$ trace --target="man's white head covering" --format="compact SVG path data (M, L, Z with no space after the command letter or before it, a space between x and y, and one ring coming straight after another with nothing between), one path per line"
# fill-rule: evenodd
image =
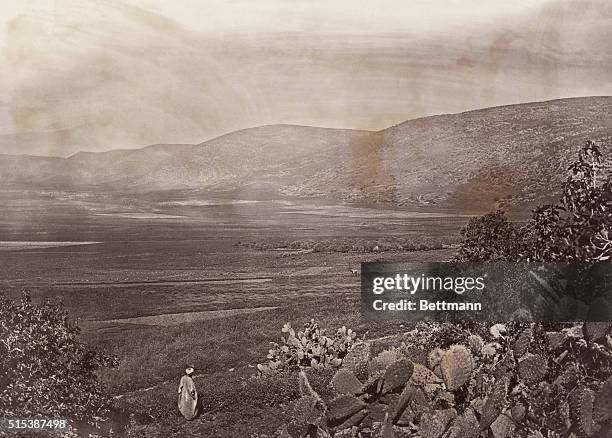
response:
M185 371L188 374L190 374L194 372L194 367L192 366L188 366Z

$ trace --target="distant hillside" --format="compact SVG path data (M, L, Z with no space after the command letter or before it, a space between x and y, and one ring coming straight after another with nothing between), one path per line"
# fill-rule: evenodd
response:
M488 209L498 200L509 206L523 206L549 199L566 175L567 165L573 161L580 146L588 139L608 139L605 150L608 157L612 157L612 97L589 97L496 107L456 114L429 117L408 121L375 134L367 154L358 148L351 148L346 160L331 168L321 169L303 186L316 191L325 192L327 187L337 190L336 195L344 199L387 201L400 204L412 204L448 207L455 209Z
M78 153L66 159L24 156L1 156L0 161L0 182L4 187L125 191L195 187L239 191L257 184L275 187L284 195L321 197L339 200L465 210L486 209L496 202L521 206L549 198L563 178L565 169L585 139L608 139L606 152L612 155L612 97L588 97L497 107L457 114L434 116L409 121L378 132L328 129L287 125L276 125L242 130L196 145L156 145L134 150L117 150L99 153Z

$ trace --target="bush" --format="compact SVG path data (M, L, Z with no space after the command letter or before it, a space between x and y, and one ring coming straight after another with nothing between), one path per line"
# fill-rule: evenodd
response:
M518 261L595 261L608 260L612 255L612 183L610 175L603 175L602 155L596 142L588 141L580 151L576 162L569 166L567 181L563 184L561 199L555 204L542 205L533 211L531 219L521 228L510 222L501 210L471 220L462 231L463 241L460 246L456 260L461 261L493 261L497 260Z
M63 417L91 423L107 415L110 409L112 400L105 392L96 375L97 369L116 365L116 359L97 353L77 340L80 328L69 319L67 313L60 305L47 302L39 305L33 304L28 294L24 292L19 302L16 303L0 295L0 411L6 416L18 416L22 417L35 415Z
M322 239L314 240L310 239L291 241L282 241L270 242L266 241L238 242L237 246L258 250L310 251L318 253L368 253L391 252L405 252L435 250L447 248L456 244L456 239L414 235L416 236L404 237L392 236L376 238L361 238L357 237Z
M461 230L461 234L464 239L459 250L458 259L468 261L484 261L505 260L516 255L518 251L517 244L520 240L520 233L508 219L503 211L498 210L476 218L471 218L466 227Z
M281 337L282 345L272 341L272 347L269 351L267 364L259 364L258 369L263 375L285 370L298 369L305 367L321 368L330 367L338 367L342 362L343 357L348 353L356 337L356 333L350 329L343 327L337 330L334 337L327 336L325 330L320 328L318 323L313 319L308 323L304 324L304 330L296 333L289 323L283 325L282 332L287 334L287 337Z
M467 337L464 344L438 345L428 351L426 365L415 361L413 356L398 349L385 350L375 356L372 348L364 349L371 354L360 354L359 359L365 366L354 360L346 362L331 380L333 389L332 397L321 397L305 376L306 384L301 383L301 398L294 402L291 419L280 436L299 438L310 436L331 437L363 436L398 437L577 437L609 437L612 430L612 323L605 326L586 323L552 331L538 325L494 324L481 335L473 333ZM369 375L358 377L357 369L366 369Z

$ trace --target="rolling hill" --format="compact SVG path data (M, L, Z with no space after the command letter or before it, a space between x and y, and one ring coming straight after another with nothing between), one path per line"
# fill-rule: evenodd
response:
M380 131L358 131L287 125L272 125L238 131L196 145L180 144L155 145L139 149L78 153L67 158L0 155L0 183L4 188L135 192L189 188L205 188L215 191L239 191L263 185L288 196L313 197L347 201L458 210L482 210L499 201L510 206L524 206L549 198L565 175L564 170L586 139L605 140L604 152L612 154L612 97L584 97L506 106L415 119Z

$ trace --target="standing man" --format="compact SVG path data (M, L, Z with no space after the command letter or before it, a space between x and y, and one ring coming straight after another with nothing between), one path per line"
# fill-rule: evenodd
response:
M185 375L181 378L178 390L178 407L181 413L187 420L191 420L197 416L198 412L197 402L198 396L192 377L194 372L194 365L188 365L185 371Z

